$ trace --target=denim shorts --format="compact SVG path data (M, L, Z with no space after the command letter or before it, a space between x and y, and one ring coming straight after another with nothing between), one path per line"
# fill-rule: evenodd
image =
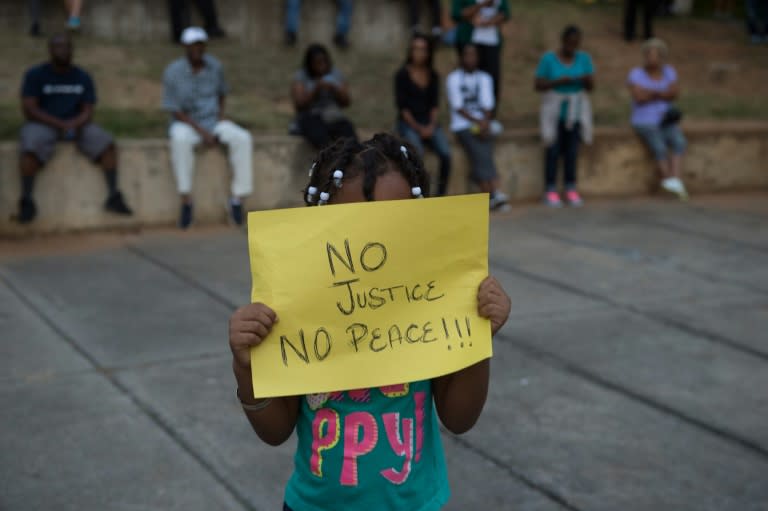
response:
M656 161L661 161L666 159L669 153L676 155L684 154L687 144L685 137L677 124L672 124L667 126L653 125L634 125L633 127L638 134L651 151Z

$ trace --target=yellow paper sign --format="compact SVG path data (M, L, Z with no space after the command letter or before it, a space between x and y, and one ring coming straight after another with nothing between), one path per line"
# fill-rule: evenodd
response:
M488 196L479 194L459 197L346 204L248 213L249 247L253 282L252 301L264 303L274 309L280 319L263 343L251 351L254 397L297 395L375 387L417 381L451 373L491 356L490 322L477 315L477 288L487 275L488 223Z

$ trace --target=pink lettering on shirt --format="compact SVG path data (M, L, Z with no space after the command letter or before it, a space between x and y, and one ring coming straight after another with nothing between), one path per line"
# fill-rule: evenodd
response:
M314 418L312 426L313 437L312 450L310 461L310 467L313 474L318 477L323 477L322 472L322 451L330 449L337 445L340 437L340 421L338 413L335 410L324 408L317 411Z
M376 421L373 415L367 412L353 412L345 417L344 434L344 456L340 481L343 486L358 486L358 466L357 459L373 450L378 440L378 429Z
M402 438L400 432L400 413L387 413L381 416L390 445L397 456L405 457L402 468L398 471L391 467L380 472L382 476L392 483L398 485L402 484L407 480L411 470L411 464L413 457L413 419L403 419L403 433Z

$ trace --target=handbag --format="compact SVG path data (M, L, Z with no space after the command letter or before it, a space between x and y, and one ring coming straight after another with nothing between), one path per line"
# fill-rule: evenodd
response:
M676 106L671 106L666 112L663 117L660 124L664 127L679 123L683 116L683 114Z

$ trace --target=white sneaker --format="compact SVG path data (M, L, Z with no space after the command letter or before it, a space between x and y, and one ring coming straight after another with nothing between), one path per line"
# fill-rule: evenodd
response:
M490 198L489 201L489 209L494 210L501 208L505 205L508 205L509 198L505 193L496 191Z
M663 180L661 184L662 188L669 192L677 195L681 198L687 198L687 192L684 185L680 179L676 177L671 177Z

